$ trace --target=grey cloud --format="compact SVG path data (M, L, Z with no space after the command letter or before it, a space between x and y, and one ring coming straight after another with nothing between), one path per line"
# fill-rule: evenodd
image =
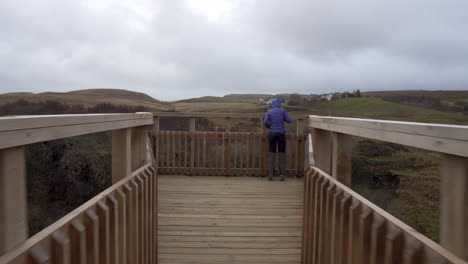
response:
M190 9L184 1L113 1L109 0L93 1L24 1L2 0L0 6L0 92L23 91L65 91L98 87L110 87L134 90L147 93L159 99L168 100L207 95L223 95L229 93L277 93L284 92L321 93L356 89L367 90L426 89L466 89L468 82L468 33L466 29L468 2L461 0L438 1L434 0L395 1L328 1L232 0L227 2L233 4L233 10L217 21L213 21Z

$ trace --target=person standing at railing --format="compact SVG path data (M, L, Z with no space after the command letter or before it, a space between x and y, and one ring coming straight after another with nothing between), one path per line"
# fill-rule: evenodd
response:
M280 180L283 181L285 180L285 168L286 158L285 154L286 146L286 130L283 122L291 123L291 119L287 112L284 108L281 108L281 103L280 99L272 99L272 109L267 112L264 118L264 123L265 127L269 129L268 139L269 143L269 173L268 180L272 181L274 178L274 172L276 159L276 155L278 155L278 165L279 169ZM278 150L278 154L277 153L277 148Z

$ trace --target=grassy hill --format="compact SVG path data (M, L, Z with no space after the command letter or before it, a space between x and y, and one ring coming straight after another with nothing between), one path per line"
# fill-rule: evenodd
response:
M169 111L174 110L173 106L168 103L159 101L145 94L131 91L115 89L91 89L89 90L82 90L65 93L56 93L50 92L34 94L35 93L12 93L0 94L0 106L9 103L13 103L22 100L29 102L36 103L51 101L58 102L69 105L81 105L88 108L101 104L124 105L134 107L143 107L151 111Z
M425 108L437 109L442 111L455 112L468 113L468 91L425 91L417 90L415 91L393 91L371 92L363 93L367 96L379 98L387 101L396 102L402 104L417 106Z
M350 98L324 102L310 105L308 107L311 113L319 115L325 115L349 117L365 118L382 119L404 121L450 124L468 125L468 117L457 113L452 113L436 110L386 101L379 98L368 97L364 98Z

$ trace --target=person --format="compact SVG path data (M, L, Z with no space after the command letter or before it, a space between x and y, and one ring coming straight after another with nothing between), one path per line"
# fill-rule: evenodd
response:
M269 171L268 180L274 180L274 173L276 157L276 151L278 147L278 163L280 178L281 182L285 180L285 168L286 158L285 154L286 146L286 130L283 122L291 123L291 119L287 112L284 108L281 108L281 100L276 98L272 100L272 109L267 112L264 118L264 122L265 127L269 129L268 137L269 145Z

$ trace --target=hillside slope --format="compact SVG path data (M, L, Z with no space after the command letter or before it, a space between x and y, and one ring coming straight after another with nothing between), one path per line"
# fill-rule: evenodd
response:
M70 105L82 105L85 107L93 107L99 104L105 104L122 105L136 107L142 106L150 111L171 111L174 109L172 105L168 103L159 101L145 94L126 90L112 89L92 89L88 90L80 90L71 92L63 93L48 92L35 94L33 93L12 93L0 94L0 106L8 103L12 103L21 100L37 103L37 102L54 101Z

